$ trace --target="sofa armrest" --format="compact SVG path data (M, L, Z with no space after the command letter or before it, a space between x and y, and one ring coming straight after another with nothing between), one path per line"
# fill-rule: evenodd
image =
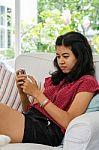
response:
M64 141L63 150L74 150L72 149L77 150L97 150L97 149L99 146L99 111L94 112L86 113L78 117L77 117L71 121L67 129L65 134Z

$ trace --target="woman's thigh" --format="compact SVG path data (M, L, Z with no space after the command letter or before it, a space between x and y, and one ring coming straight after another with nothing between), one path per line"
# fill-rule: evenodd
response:
M11 108L4 104L1 104L0 102L0 134L4 134L10 136L11 138L11 142L22 142L24 131L24 124L25 120L24 115L17 111Z

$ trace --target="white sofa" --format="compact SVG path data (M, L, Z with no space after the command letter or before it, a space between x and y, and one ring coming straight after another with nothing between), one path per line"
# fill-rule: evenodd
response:
M99 111L94 111L96 112L89 112L82 115L72 120L69 125L66 131L63 142L63 147L61 144L59 147L55 147L47 146L39 144L19 143L15 144L8 144L3 147L2 146L2 150L45 150L43 149L48 150L99 150ZM38 83L43 83L44 81L44 77L49 75L49 71L55 70L51 62L54 58L54 54L42 53L36 54L38 53L34 53L32 54L25 54L19 55L16 59L15 64L15 68L16 70L20 68L25 68L27 73L32 75L37 79ZM94 60L96 69L96 75L98 82L99 80L99 56L94 56ZM99 104L99 101L98 102Z

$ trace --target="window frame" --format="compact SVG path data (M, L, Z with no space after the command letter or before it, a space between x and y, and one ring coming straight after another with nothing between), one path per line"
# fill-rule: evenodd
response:
M15 0L15 57L16 57L20 54L21 50L21 36L20 27L21 25L20 20L21 22L20 17L20 13L21 15L20 10L20 6L21 8L20 4L20 0Z

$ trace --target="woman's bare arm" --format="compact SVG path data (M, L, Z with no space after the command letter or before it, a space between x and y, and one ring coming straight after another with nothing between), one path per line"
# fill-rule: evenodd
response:
M66 129L70 121L74 118L84 113L85 112L88 105L94 94L95 93L85 92L81 92L77 94L76 95L73 102L71 106L67 112L59 108L51 102L47 104L44 108L51 117L59 124L64 128ZM48 98L44 96L46 95L41 94L37 97L42 104L44 100Z

